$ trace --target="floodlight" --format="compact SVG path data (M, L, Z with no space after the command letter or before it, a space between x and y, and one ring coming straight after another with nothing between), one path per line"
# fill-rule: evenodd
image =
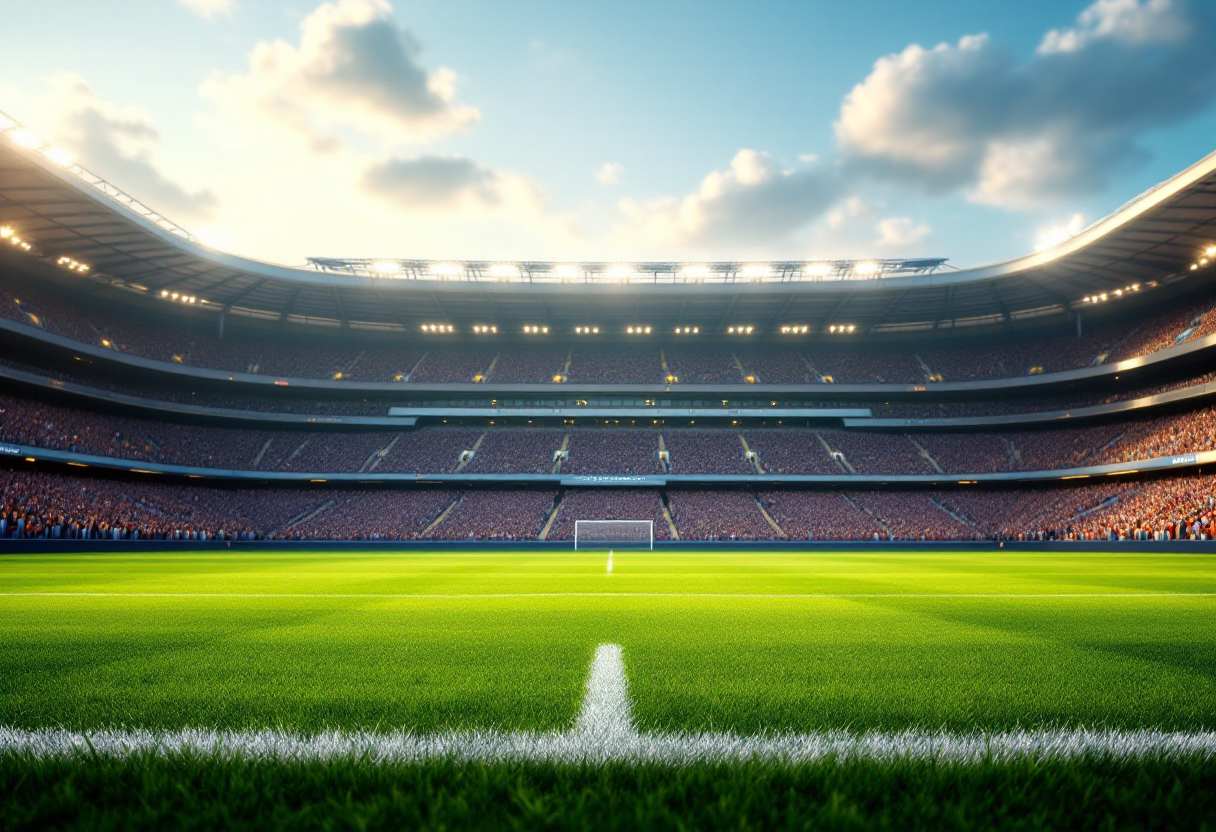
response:
M1210 246L1205 250L1205 254L1210 257L1216 257L1216 246Z
M681 275L687 279L699 279L707 277L709 273L708 267L703 265L684 266L681 271Z
M814 263L808 263L804 268L804 272L811 276L823 277L829 275L833 270L831 264L824 262L818 262Z
M20 128L13 131L9 134L13 141L22 146L31 149L38 149L44 145L43 140L30 130L24 128Z
M631 267L624 265L618 265L611 267L608 271L608 275L614 278L619 279L627 278L633 273L633 269Z
M430 265L430 271L434 274L442 276L455 276L461 274L463 268L460 264L452 263L439 263Z
M500 279L517 279L520 274L519 269L514 266L503 264L496 264L490 267L489 272L490 276Z
M48 147L43 149L43 154L51 161L55 164L61 167L69 167L74 163L75 159L74 155L65 149L57 147Z
M401 265L398 261L385 260L383 261L376 261L373 265L373 270L376 274L385 275L397 274L401 272Z
M1199 268L1197 264L1193 264L1189 267L1191 271L1195 271Z
M0 239L7 239L13 236L14 232L12 228L7 226L3 226L5 227L0 227Z
M570 279L578 277L580 270L578 266L568 264L554 267L552 273L558 277L564 279Z
M867 261L865 262L857 263L854 267L854 271L858 274L868 275L877 273L879 270L879 266L876 262Z
M740 273L746 278L759 279L771 275L772 271L771 267L765 264L755 264L744 266Z

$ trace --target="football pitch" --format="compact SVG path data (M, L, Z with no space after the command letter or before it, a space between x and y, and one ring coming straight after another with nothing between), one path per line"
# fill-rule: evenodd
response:
M477 768L483 796L544 777L584 795L619 777L629 782L610 794L652 794L631 778L659 776L685 802L709 769L737 785L736 801L717 819L682 810L673 817L694 826L730 821L754 798L753 823L777 803L758 799L756 790L775 777L786 797L833 783L843 796L889 777L939 778L1052 777L1053 795L1089 766L1152 790L1157 769L1185 819L1212 817L1212 797L1185 789L1216 772L1216 555L1097 552L649 552L578 552L258 552L188 552L16 555L0 557L0 792L8 785L8 819L27 808L37 820L42 798L71 781L73 791L188 764L200 781L233 782L220 772L246 766L264 791L295 788L282 779L354 778L363 784L426 777L441 794ZM561 800L537 785L555 822L577 820ZM546 826L521 807L523 826Z

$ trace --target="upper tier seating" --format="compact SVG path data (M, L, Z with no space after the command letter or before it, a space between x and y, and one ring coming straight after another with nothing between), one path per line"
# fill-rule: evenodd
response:
M660 352L659 346L578 345L572 350L538 343L534 349L483 344L464 349L438 339L430 344L412 340L397 347L381 341L358 342L320 337L297 341L234 336L224 340L188 325L142 318L103 306L84 306L53 290L0 274L0 316L92 345L98 345L147 358L198 367L288 377L410 383L470 383L479 377L503 383L551 383L563 377L577 384L662 384L671 376L683 384L738 385L748 382L795 385L831 381L837 384L920 384L929 381L974 381L1062 371L1151 353L1216 332L1216 291L1209 290L1140 320L1096 326L1081 339L1065 334L1003 341L927 347L808 343L803 346L756 348L745 343L723 347L704 334Z

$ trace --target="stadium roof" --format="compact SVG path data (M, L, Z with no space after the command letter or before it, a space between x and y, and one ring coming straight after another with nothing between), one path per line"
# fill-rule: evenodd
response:
M462 262L314 258L305 268L271 264L208 249L180 227L92 174L0 113L0 225L7 235L0 248L5 259L58 269L84 290L117 300L163 302L167 309L181 305L268 321L418 332L427 324L469 333L476 324L518 334L528 325L572 333L576 326L594 326L606 334L640 325L657 334L688 326L707 336L741 326L758 336L780 334L782 326L828 334L834 324L850 332L934 329L1014 322L1102 306L1112 310L1126 297L1192 274L1209 273L1216 243L1216 153L1209 156L1052 249L991 265L950 271L941 259L762 263L608 263Z

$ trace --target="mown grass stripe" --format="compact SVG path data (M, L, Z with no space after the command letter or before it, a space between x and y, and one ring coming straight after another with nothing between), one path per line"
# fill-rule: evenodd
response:
M572 598L621 598L832 599L895 598L910 599L1052 599L1075 598L1165 598L1216 597L1216 592L1042 593L690 593L668 592L558 592L484 593L199 593L177 592L109 592L30 591L26 592L0 592L0 597L193 598L312 598L439 599L444 600Z

